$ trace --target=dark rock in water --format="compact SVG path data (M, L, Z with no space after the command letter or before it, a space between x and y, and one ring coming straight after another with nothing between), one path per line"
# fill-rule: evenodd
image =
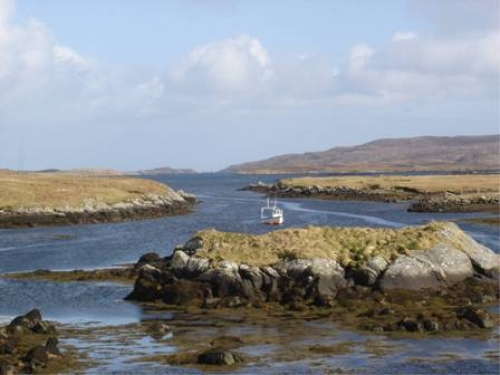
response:
M30 369L35 370L46 366L48 362L49 358L49 354L45 346L36 346L28 351L23 360L27 364Z
M440 326L438 322L433 320L426 319L422 321L423 325L423 326L426 331L438 331L440 330Z
M398 324L402 327L407 331L410 332L414 332L423 331L423 324L422 322L407 318L405 318Z
M148 327L148 331L150 335L154 338L160 338L164 336L170 331L170 327L165 323L161 321L158 320L154 322Z
M62 357L62 355L58 347L59 341L56 337L50 337L47 341L45 347L50 358L52 356L58 357Z
M479 309L476 309L469 307L465 308L457 310L457 317L465 319L469 321L477 326L481 328L493 328L494 324L492 320L489 315L485 312Z
M143 268L139 274L135 282L133 291L124 298L127 300L134 300L147 302L148 301L154 301L162 297L160 291L162 287L159 281L155 277L155 271L148 269Z
M49 323L42 320L41 312L37 309L33 309L26 314L15 318L11 321L6 330L11 333L21 334L27 331L31 331L37 333L42 333L42 334L55 332L55 327Z
M220 348L213 348L199 355L197 360L197 364L206 365L229 366L241 363L244 361L243 357L241 354L233 352Z

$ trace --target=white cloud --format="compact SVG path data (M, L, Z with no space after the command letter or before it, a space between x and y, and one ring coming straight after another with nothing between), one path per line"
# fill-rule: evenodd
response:
M196 92L215 93L225 95L232 95L237 94L245 96L255 94L273 75L270 59L268 53L259 40L243 35L237 37L218 41L196 48L190 52L186 59L172 72L172 79L181 88Z
M65 65L67 64L83 70L89 70L95 67L95 64L89 59L82 56L70 48L66 46L58 45L53 46L54 62L60 65Z
M348 66L350 70L358 70L364 68L368 64L376 51L369 46L365 44L357 44L351 48L349 55Z
M405 31L398 31L394 33L392 39L393 42L401 42L415 39L417 38L417 34L413 32Z

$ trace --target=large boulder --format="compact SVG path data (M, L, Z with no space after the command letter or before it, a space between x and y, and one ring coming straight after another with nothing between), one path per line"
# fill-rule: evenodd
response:
M470 259L475 270L484 275L491 278L499 279L500 273L500 255L493 252L493 251L478 243L471 237L460 231L459 236L462 246L462 250ZM444 230L445 235L449 233L449 230Z
M422 251L412 251L409 256L400 256L387 268L380 281L380 288L385 289L418 289L431 288L435 289L450 286L473 276L473 269L472 264L468 256L463 252L442 244L440 244L428 250Z
M450 286L473 276L473 267L470 259L467 254L443 244L439 244L428 250L424 251L413 251L410 255L424 262L429 262L435 269L443 283Z

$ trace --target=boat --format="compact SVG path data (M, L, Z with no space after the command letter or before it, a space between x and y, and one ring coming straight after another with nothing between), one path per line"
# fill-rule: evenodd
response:
M284 220L283 214L283 210L278 207L276 199L271 206L269 196L267 199L267 205L261 208L261 222L265 224L272 225L279 225L283 224Z

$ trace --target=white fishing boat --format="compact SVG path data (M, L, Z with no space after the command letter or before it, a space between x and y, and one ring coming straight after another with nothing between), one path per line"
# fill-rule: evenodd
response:
M278 207L276 200L275 199L272 205L271 205L269 197L267 199L267 206L261 207L261 222L265 224L272 225L279 225L283 224L284 220L283 214L283 210Z

